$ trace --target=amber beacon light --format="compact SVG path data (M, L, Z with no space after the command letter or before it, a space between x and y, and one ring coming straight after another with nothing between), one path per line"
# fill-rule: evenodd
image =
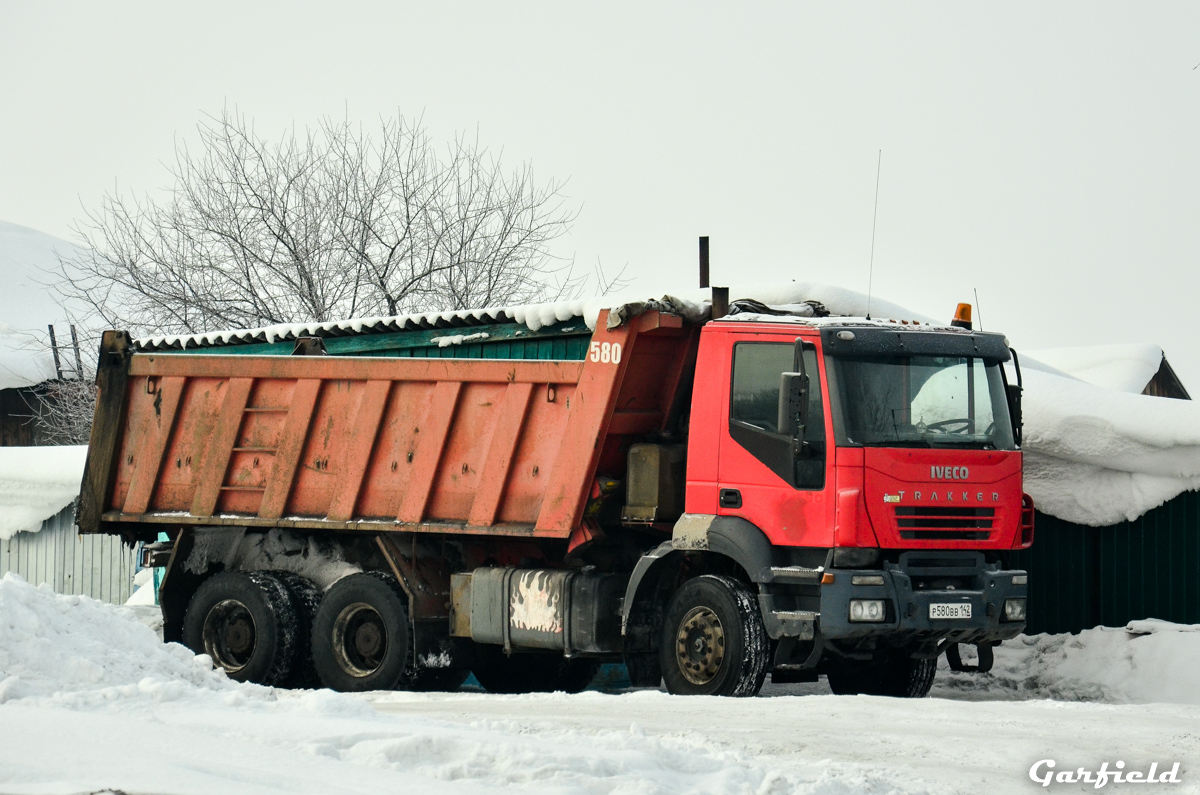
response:
M953 317L951 324L953 326L968 329L972 329L972 306L968 303L959 303Z

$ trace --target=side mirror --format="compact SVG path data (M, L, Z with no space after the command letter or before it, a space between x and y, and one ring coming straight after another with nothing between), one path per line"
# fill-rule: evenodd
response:
M1019 357L1015 349L1009 347L1017 379L1017 385L1007 384L1006 394L1013 430L1014 443L1020 447L1022 443L1023 421L1022 412L1022 395L1023 383Z
M1009 412L1013 430L1014 442L1020 447L1023 426L1022 409L1022 388L1020 385L1008 384L1006 387L1006 394Z
M780 390L777 423L778 433L801 441L807 421L809 380L805 373L781 373Z

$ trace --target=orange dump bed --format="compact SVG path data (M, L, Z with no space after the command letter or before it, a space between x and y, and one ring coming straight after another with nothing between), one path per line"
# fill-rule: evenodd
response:
M222 525L473 533L567 538L579 525L598 473L621 477L628 440L662 431L690 387L698 331L677 317L649 311L610 331L602 312L585 361L561 361L133 353L125 334L106 333L98 377L101 391L84 480L80 532L110 532L149 539L166 525Z

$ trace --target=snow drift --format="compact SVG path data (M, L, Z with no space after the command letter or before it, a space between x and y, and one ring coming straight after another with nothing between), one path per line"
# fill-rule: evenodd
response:
M400 781L407 791L481 793L504 787L523 792L852 792L865 774L817 770L815 788L802 787L740 753L679 739L648 736L637 730L600 732L556 731L552 739L506 721L477 720L466 724L378 712L361 698L324 691L285 692L232 681L212 668L211 660L175 644L165 644L129 610L82 597L56 595L10 574L0 580L0 724L6 727L0 773L4 791L52 791L239 792L392 792ZM866 774L870 792L895 791L876 774ZM537 696L568 702L563 693Z
M190 687L221 691L234 685L204 657L196 657L182 646L162 643L154 631L137 621L133 612L83 596L56 595L48 585L36 588L11 572L0 579L0 702L36 696L68 699L88 692L101 699L145 694L163 701Z
M731 793L861 793L1005 791L1005 785L976 787L990 768L995 782L1024 781L1022 759L1090 737L1085 720L1107 727L1092 743L1160 745L1195 726L1180 706L1143 706L1135 713L1104 705L1098 714L1063 704L1034 705L1034 711L967 701L1011 702L1045 698L1112 703L1200 702L1200 675L1190 663L1200 651L1200 628L1137 621L1127 630L1091 630L1080 635L1023 637L999 647L992 675L940 674L934 698L916 702L870 697L815 695L749 699L679 698L662 693L494 695L401 693L358 697L321 691L282 691L230 681L203 656L161 641L131 610L76 596L60 596L9 574L0 580L0 725L5 726L0 781L4 792L326 793L405 791L444 792ZM959 750L965 742L977 750L963 771ZM390 711L378 711L366 701L389 699ZM907 732L917 732L926 742L915 749ZM1175 720L1154 735L1145 726ZM821 725L817 734L795 730L795 726ZM550 710L562 720L538 718Z
M37 532L45 519L55 515L73 501L79 493L87 450L87 446L63 446L59 447L0 447L0 540L5 540L20 532Z
M1125 628L1097 627L1077 634L1022 636L995 649L995 664L990 675L950 674L943 658L934 695L952 695L956 692L975 693L987 699L1008 698L1115 703L1149 703L1200 704L1200 669L1193 663L1200 653L1200 625L1181 625L1153 619L1132 622Z

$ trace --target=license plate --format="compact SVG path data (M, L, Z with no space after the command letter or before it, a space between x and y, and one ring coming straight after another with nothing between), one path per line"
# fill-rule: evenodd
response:
M931 603L929 606L929 619L968 619L972 617L972 605L969 603Z

